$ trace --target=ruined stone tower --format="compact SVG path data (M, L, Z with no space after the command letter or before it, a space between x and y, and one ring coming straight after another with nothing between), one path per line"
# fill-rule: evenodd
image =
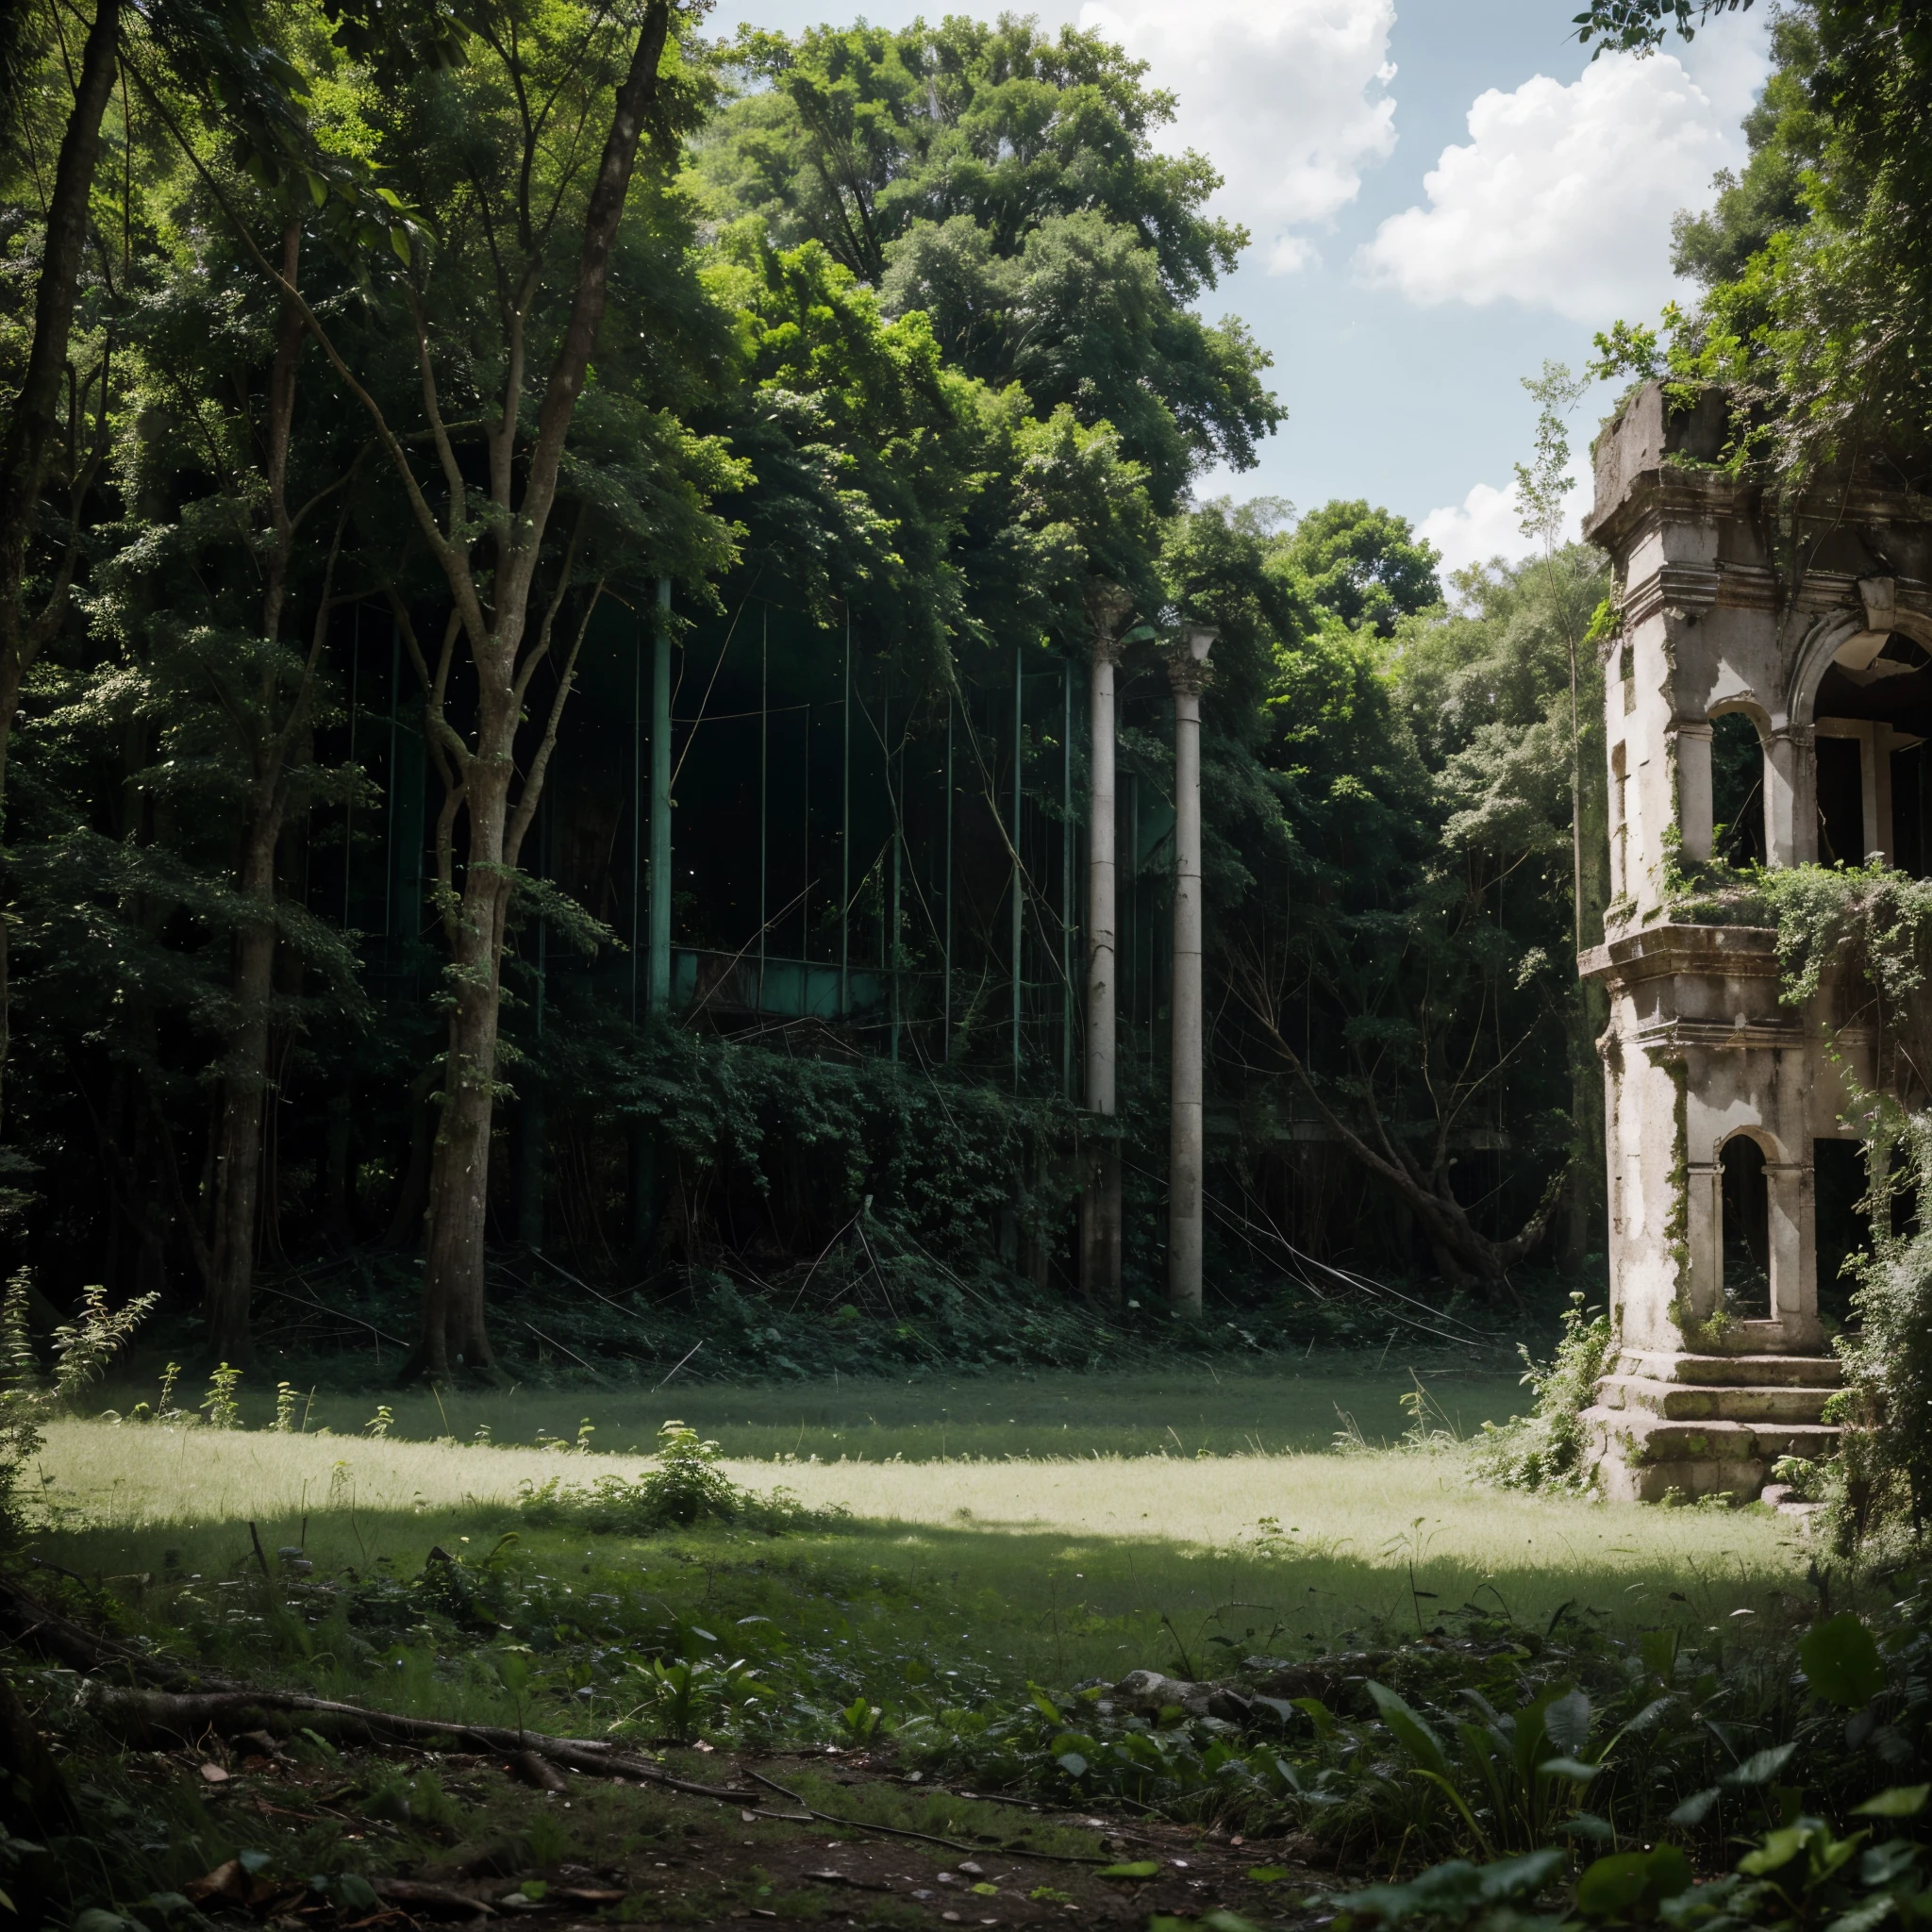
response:
M1672 882L1714 854L1786 865L1882 855L1915 874L1932 868L1932 515L1924 499L1878 480L1818 491L1815 511L1783 533L1769 527L1758 491L1715 467L1727 433L1725 399L1716 391L1679 412L1656 383L1638 391L1595 445L1595 504L1585 533L1612 557L1624 619L1605 669L1612 889L1604 941L1578 962L1609 997L1605 1056L1611 1312L1618 1347L1587 1419L1607 1493L1624 1500L1760 1491L1779 1455L1814 1455L1830 1441L1821 1414L1838 1375L1820 1318L1820 1175L1842 1174L1854 1140L1845 1084L1819 1015L1781 1006L1774 932L1760 925L1695 923ZM1842 1065L1870 1084L1870 1041L1840 1031Z

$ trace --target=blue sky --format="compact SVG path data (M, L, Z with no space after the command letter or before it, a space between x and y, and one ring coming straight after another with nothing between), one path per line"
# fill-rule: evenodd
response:
M1241 315L1274 358L1274 381L1291 414L1255 471L1209 482L1209 491L1285 496L1304 510L1335 496L1369 496L1421 525L1454 564L1522 546L1509 496L1513 462L1526 454L1534 411L1519 382L1550 357L1581 367L1594 330L1620 317L1649 320L1673 291L1667 261L1671 212L1708 203L1711 174L1743 157L1737 123L1764 76L1762 17L1728 16L1695 41L1643 61L1611 56L1592 64L1569 27L1580 0L1046 0L1038 13L1102 28L1150 62L1152 79L1180 96L1174 143L1204 150L1227 178L1217 206L1247 225L1255 239L1239 271L1204 306ZM846 15L818 0L722 0L710 30L728 33L741 21L788 29ZM872 0L865 14L884 25L954 9L991 15L999 7ZM1588 396L1577 409L1577 475L1604 399Z

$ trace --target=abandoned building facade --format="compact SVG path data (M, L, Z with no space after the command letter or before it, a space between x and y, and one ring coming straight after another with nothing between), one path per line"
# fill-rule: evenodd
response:
M1639 390L1598 439L1589 537L1611 556L1623 619L1605 667L1612 898L1602 941L1578 965L1604 987L1609 1279L1615 1349L1587 1420L1603 1488L1617 1499L1759 1493L1780 1456L1816 1454L1832 1437L1823 1410L1839 1379L1820 1307L1840 1291L1838 1222L1859 1191L1856 1092L1875 1080L1870 1041L1782 1003L1775 933L1763 925L1700 923L1682 883L1713 858L1781 866L1884 858L1917 875L1932 870L1932 521L1920 497L1879 481L1848 481L1794 525L1774 527L1758 489L1720 468L1730 411L1720 391L1679 409L1655 382Z

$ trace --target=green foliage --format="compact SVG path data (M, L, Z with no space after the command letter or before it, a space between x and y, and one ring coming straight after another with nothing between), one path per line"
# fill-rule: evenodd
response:
M1564 520L1562 505L1574 481L1568 469L1571 454L1567 422L1580 397L1590 386L1588 377L1575 378L1565 364L1546 359L1539 377L1522 379L1522 386L1540 406L1532 462L1515 465L1517 505L1522 534L1538 541L1546 558L1555 555Z
M25 1466L42 1445L37 1423L60 1410L73 1410L87 1389L97 1381L159 1297L152 1292L114 1310L108 1307L105 1287L87 1287L75 1320L56 1326L53 1337L56 1364L51 1385L43 1384L29 1331L31 1274L21 1268L9 1278L0 1298L0 1551L22 1539L27 1527L19 1491Z
M1385 638L1392 634L1398 618L1416 615L1441 604L1438 554L1429 544L1417 541L1407 521L1359 500L1331 502L1303 518L1278 552L1282 566L1300 579L1309 598L1353 629L1370 627Z
M242 1424L238 1394L242 1371L224 1361L211 1373L208 1391L200 1407L202 1417L208 1427L218 1429L235 1429Z
M1457 1748L1454 1759L1425 1722L1395 1692L1372 1680L1366 1687L1381 1718L1409 1758L1414 1774L1446 1796L1471 1840L1490 1856L1510 1851L1527 1852L1561 1830L1579 1806L1586 1788L1605 1773L1624 1735L1648 1730L1666 1713L1670 1699L1655 1700L1635 1712L1614 1736L1592 1743L1593 1708L1587 1693L1563 1679L1543 1686L1513 1709L1498 1708L1479 1690L1466 1687L1461 1693L1473 1715L1454 1725Z
M52 1337L56 1360L53 1377L54 1399L62 1407L73 1407L86 1389L98 1380L139 1325L160 1301L155 1291L136 1298L118 1309L108 1307L107 1288L97 1284L83 1289L80 1307L73 1321L56 1326Z
M1849 1611L1816 1624L1799 1642L1798 1657L1811 1690L1825 1701L1855 1711L1870 1704L1885 1687L1886 1675L1876 1642L1865 1622Z
M1476 1463L1487 1478L1511 1488L1585 1491L1592 1480L1584 1461L1586 1443L1580 1417L1595 1399L1595 1386L1607 1369L1614 1345L1608 1314L1587 1311L1583 1291L1571 1293L1557 1345L1549 1364L1536 1363L1524 1345L1518 1348L1524 1365L1522 1382L1535 1398L1531 1413L1500 1425L1487 1422L1477 1445Z
M675 1742L691 1742L704 1731L734 1730L756 1724L763 1708L775 1694L742 1657L727 1662L722 1657L702 1656L674 1659L656 1657L635 1661L616 1691L620 1701L631 1706L618 1722L619 1732Z
M9 1401L21 1400L37 1388L40 1378L40 1363L32 1343L29 1324L30 1272L20 1268L9 1277L0 1297L0 1387Z
M1742 120L1749 159L1740 173L1722 169L1712 182L1718 192L1711 207L1704 213L1678 212L1672 225L1674 271L1708 290L1738 279L1777 233L1802 225L1807 216L1806 178L1821 160L1830 124L1811 99L1809 85L1818 65L1817 28L1809 14L1795 9L1776 11L1771 22L1773 67L1763 90Z
M1926 353L1932 256L1910 211L1923 204L1932 174L1931 44L1892 8L1830 0L1817 7L1776 11L1773 25L1774 74L1745 125L1752 155L1741 175L1719 175L1717 205L1705 217L1678 217L1674 262L1705 287L1697 311L1671 315L1670 375L1679 383L1724 381L1732 391L1734 467L1764 466L1793 501L1837 458L1881 446L1913 465L1923 458L1932 416ZM1610 45L1656 45L1673 25L1689 36L1696 21L1740 0L1598 0L1579 20L1586 36Z
M1392 1925L1418 1920L1432 1925L1506 1928L1536 1924L1512 1908L1530 1903L1562 1870L1567 1855L1557 1849L1546 1848L1478 1867L1458 1859L1429 1868L1407 1882L1374 1886L1337 1899L1338 1925L1346 1926L1358 1918Z
M747 214L778 249L815 242L851 275L877 290L891 314L924 313L948 362L996 391L1017 381L1042 417L1066 405L1087 427L1109 422L1165 510L1176 508L1191 473L1218 460L1244 469L1283 413L1259 379L1269 361L1238 322L1208 325L1191 306L1233 266L1246 235L1202 211L1219 178L1201 156L1162 154L1155 141L1174 111L1172 97L1147 89L1137 65L1097 35L1069 27L1053 36L1016 15L991 25L960 17L897 29L818 27L792 38L743 28L735 53L748 79L759 82L717 115L699 148L697 167L706 200L724 222Z
M567 1522L595 1533L647 1535L671 1527L687 1527L705 1521L732 1522L748 1513L773 1514L772 1506L762 1505L720 1470L721 1448L680 1421L668 1420L659 1426L656 1468L630 1481L612 1475L599 1476L588 1487L554 1478L541 1485L525 1482L521 1510L533 1523Z

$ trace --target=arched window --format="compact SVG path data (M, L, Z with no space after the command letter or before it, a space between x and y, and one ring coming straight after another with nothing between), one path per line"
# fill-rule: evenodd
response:
M1762 861L1765 857L1763 766L1763 746L1756 724L1746 713L1732 711L1712 720L1712 781L1713 857L1738 867Z
M1773 1317L1769 1266L1769 1203L1765 1155L1756 1141L1741 1133L1725 1141L1722 1150L1722 1234L1723 1306L1733 1317L1763 1321Z

